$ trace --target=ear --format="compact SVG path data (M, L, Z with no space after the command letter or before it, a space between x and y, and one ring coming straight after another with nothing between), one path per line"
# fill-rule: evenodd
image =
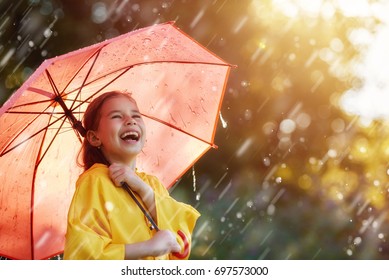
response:
M86 137L88 141L92 146L96 147L100 147L102 143L101 142L101 141L95 131L89 130L88 130L86 134Z

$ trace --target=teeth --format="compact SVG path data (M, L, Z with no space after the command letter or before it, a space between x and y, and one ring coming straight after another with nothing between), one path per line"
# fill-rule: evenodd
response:
M127 138L138 139L139 137L139 133L134 131L129 131L131 132L126 132L124 133L120 136L122 139Z

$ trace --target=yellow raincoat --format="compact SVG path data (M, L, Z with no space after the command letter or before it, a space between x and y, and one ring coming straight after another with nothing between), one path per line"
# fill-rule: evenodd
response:
M109 176L108 168L102 164L95 164L81 175L77 182L74 196L72 200L68 215L68 223L64 253L64 259L114 259L123 260L125 253L125 244L129 244L148 240L155 234L155 230L151 230L149 222L130 196L123 188L115 186ZM190 247L192 234L196 221L200 215L194 208L189 205L174 200L159 180L154 176L136 172L139 176L154 189L158 225L159 229L168 229L175 233L180 230L186 235ZM156 258L150 257L146 259L177 259L170 254ZM181 239L177 237L178 242L183 246Z

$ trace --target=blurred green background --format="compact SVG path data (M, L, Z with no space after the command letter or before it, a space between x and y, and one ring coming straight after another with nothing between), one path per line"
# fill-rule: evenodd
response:
M389 27L387 17L389 10L388 1L348 0L175 0L150 1L130 0L0 0L0 105L4 102L45 59L71 51L148 25L174 20L179 28L226 61L237 66L230 74L215 140L219 148L209 151L172 189L172 195L195 206L201 213L193 238L192 259L389 259L388 233L389 150L388 101L388 69Z

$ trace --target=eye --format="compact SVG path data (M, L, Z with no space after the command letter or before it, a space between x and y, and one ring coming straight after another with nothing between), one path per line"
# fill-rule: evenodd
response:
M111 119L114 119L119 118L119 119L123 117L119 114L115 114L111 116Z

